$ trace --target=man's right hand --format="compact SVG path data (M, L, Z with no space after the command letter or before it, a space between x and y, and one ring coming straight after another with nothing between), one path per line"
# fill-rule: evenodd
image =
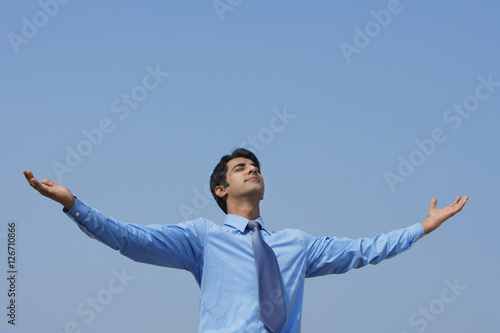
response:
M76 200L68 188L62 186L55 183L49 179L43 179L39 182L33 175L31 171L27 170L23 170L23 173L27 180L30 185L41 194L63 205L66 210L70 210Z

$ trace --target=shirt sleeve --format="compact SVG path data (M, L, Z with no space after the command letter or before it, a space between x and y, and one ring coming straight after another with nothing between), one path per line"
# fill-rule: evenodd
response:
M208 221L201 219L185 222L174 225L161 225L155 224L147 225L129 224L118 221L91 207L77 199L72 208L65 213L74 221L83 232L92 238L96 239L135 261L157 265L188 270L199 278L202 255Z
M344 273L354 268L359 268L369 264L377 264L383 260L394 256L409 249L416 241L425 235L424 230L420 223L416 223L410 227L390 232L386 234L380 234L373 238L364 238L354 239L330 237L324 237L318 238L306 234L306 239L308 260L308 264L306 272L306 277L312 277L330 274L339 274Z

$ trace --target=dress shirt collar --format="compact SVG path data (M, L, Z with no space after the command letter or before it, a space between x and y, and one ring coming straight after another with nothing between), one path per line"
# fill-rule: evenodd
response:
M225 218L224 224L232 227L239 230L240 232L244 233L249 220L241 216L232 214L227 214ZM255 221L259 222L262 227L262 229L268 232L265 227L264 224L262 217L258 217L260 218L255 219Z

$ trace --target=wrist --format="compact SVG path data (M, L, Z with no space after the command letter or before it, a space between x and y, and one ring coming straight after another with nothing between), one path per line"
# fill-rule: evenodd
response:
M70 210L71 210L71 209L76 201L77 198L75 196L71 196L73 197L67 201L68 202L62 203L64 207L64 211L66 211L66 212Z
M437 223L429 218L428 218L422 222L421 223L421 224L424 229L425 234L428 234L438 228L439 226Z

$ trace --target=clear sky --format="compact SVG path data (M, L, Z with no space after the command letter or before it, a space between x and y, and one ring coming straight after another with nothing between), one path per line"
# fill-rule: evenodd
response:
M500 108L500 51L498 40L500 5L497 1L246 1L242 0L192 1L4 1L0 15L1 39L0 112L2 190L0 194L0 266L3 276L9 277L7 263L8 223L16 222L16 327L7 323L9 280L0 279L1 332L197 332L199 289L190 273L133 262L82 233L57 204L31 190L21 172L30 168L39 179L49 178L65 186L86 203L124 222L170 224L203 217L222 224L223 213L206 191L209 175L221 156L239 145L255 150L261 161L267 191L260 211L270 229L297 228L318 236L369 237L425 220L431 197L438 198L438 208L450 204L456 196L468 194L471 198L462 212L398 257L345 274L309 279L306 285L302 327L304 332L498 332L499 267L498 262L498 156Z

